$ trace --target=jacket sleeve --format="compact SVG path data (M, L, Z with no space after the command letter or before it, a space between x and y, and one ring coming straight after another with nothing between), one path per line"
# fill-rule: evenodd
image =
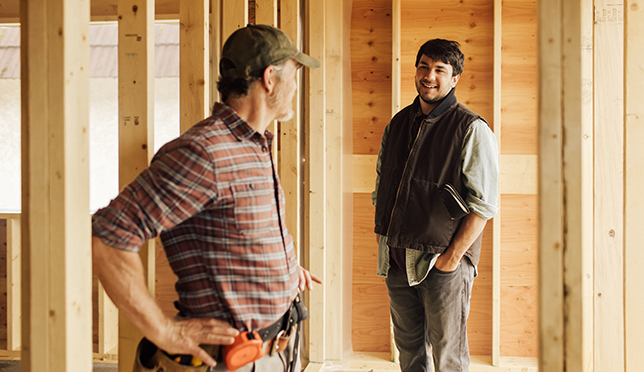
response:
M466 201L471 210L484 219L491 219L498 212L498 200L499 190L498 186L499 176L499 160L497 140L494 134L486 123L479 119L472 124L465 135L461 155L464 183L469 192Z

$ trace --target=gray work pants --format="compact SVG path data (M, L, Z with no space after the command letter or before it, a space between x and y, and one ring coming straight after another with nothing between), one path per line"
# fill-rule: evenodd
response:
M390 270L386 279L396 345L400 353L400 364L402 372L432 372L430 350L436 372L467 372L469 368L469 353L466 327L474 273L474 268L467 258L463 258L454 272L443 272L433 267L425 280L416 286L410 287L405 276Z

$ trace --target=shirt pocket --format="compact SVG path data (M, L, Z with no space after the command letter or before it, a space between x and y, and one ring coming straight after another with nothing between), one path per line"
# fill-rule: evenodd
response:
M253 183L237 184L231 186L233 196L235 225L240 234L245 235L263 235L275 230L279 227L277 220L277 216L275 206L275 191L271 182L255 182Z

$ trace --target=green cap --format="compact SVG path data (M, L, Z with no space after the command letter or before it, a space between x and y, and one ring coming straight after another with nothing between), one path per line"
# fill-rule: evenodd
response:
M224 77L249 77L251 73L261 72L270 65L278 65L289 59L293 59L303 65L312 68L319 68L321 64L318 60L300 52L290 38L281 30L272 26L248 24L248 26L237 30L228 38L223 47L220 63L220 74Z

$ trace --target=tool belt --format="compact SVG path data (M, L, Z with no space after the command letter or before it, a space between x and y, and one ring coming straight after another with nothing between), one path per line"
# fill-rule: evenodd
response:
M260 337L263 344L263 349L256 359L250 361L249 363L261 358L265 354L271 356L283 351L289 343L291 336L296 335L291 361L287 362L287 370L291 371L297 360L299 345L299 333L297 329L300 322L309 318L308 310L300 300L298 295L287 312L276 322L265 328L251 333ZM133 372L208 372L208 366L204 364L197 358L190 355L172 355L162 350L144 337L137 347ZM218 345L200 345L203 349L211 355L218 363L226 362L229 370L234 371L242 365L228 365L230 358L227 358L225 348Z

